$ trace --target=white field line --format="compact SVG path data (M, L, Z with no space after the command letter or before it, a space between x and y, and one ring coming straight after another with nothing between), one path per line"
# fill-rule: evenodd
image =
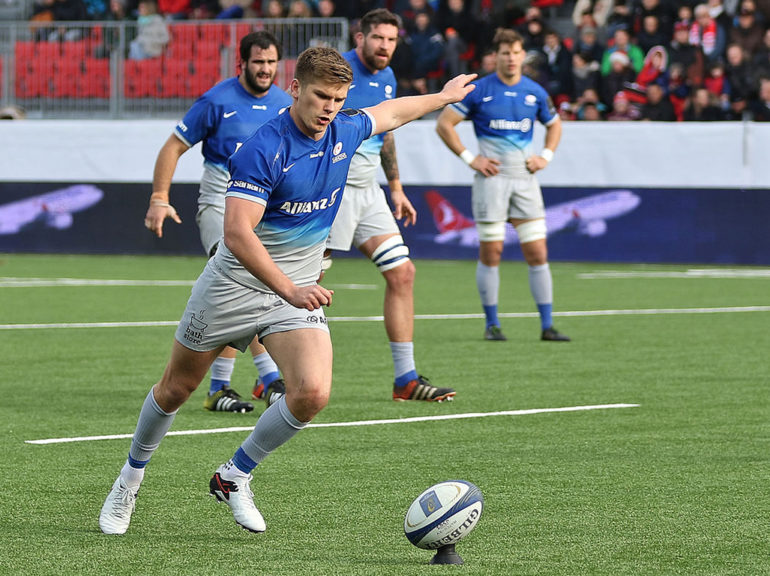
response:
M744 306L742 307L685 308L621 309L572 311L553 312L553 316L564 317L582 317L628 315L706 314L760 312L770 312L770 306ZM168 321L105 322L83 323L9 324L0 324L0 330L59 329L88 328L162 327L174 326L178 325L178 320ZM415 320L443 320L484 319L484 313L415 315ZM328 321L333 322L380 322L384 320L383 316L329 316ZM498 316L504 318L533 318L538 317L538 312L523 312L521 313L499 313Z
M89 286L142 286L146 287L189 286L194 285L194 280L132 280L98 279L56 278L28 278L0 277L0 288L60 287ZM365 284L328 284L329 289L376 290L379 285Z
M581 279L612 279L635 278L687 278L691 279L706 278L770 278L770 269L690 269L685 271L602 271L587 273L580 273L576 276Z
M306 428L358 427L364 426L398 424L420 422L478 418L501 416L517 416L548 413L573 412L609 409L633 408L641 406L637 404L631 404L619 403L613 404L591 405L551 408L453 414L433 416L425 416L396 419L388 419L327 423L309 423ZM116 434L109 435L57 438L33 440L26 440L26 444L42 445L132 438L133 434ZM169 431L166 436L181 436L236 432L247 432L253 430L253 426L247 427L233 427L210 429Z

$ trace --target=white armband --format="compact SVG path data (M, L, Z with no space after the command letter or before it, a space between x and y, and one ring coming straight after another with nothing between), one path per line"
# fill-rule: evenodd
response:
M539 155L549 163L551 162L554 156L554 152L548 148L544 148Z
M470 166L477 156L471 152L467 149L466 149L461 152L459 156L466 164Z

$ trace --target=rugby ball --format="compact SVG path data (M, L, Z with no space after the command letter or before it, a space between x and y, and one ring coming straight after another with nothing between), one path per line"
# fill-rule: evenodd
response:
M469 482L461 480L453 480L436 484L427 489L414 500L407 511L404 523L404 532L409 541L418 548L427 549L436 549L458 542L470 533L479 521L484 503L483 496L478 487Z

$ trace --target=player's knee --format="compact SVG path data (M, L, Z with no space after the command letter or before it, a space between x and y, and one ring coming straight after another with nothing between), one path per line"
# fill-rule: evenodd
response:
M371 258L381 273L401 267L407 263L411 264L409 257L409 248L405 245L401 235L395 235L382 242L372 253Z
M387 284L392 288L399 289L410 289L413 287L416 273L416 268L410 259L405 259L402 264L383 273Z
M330 392L330 386L309 386L304 384L298 390L293 388L287 384L287 405L292 413L298 420L306 422L311 420L328 404Z

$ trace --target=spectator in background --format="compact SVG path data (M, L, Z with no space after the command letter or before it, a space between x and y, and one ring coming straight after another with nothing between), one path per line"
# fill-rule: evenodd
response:
M561 102L571 100L573 93L572 53L564 45L558 33L553 30L549 30L545 33L542 51L545 57L544 65L547 72L547 82L543 86L557 105Z
M729 119L730 99L731 87L725 75L725 70L724 63L720 60L712 61L708 66L707 72L703 82L703 87L707 89L711 95L713 101L721 110L725 115L725 119Z
M696 121L701 122L716 121L720 121L725 119L724 115L719 106L715 104L713 95L705 87L700 87L695 90L691 99L684 111L684 121Z
M292 0L289 4L288 10L287 17L292 18L309 18L313 17L313 13L311 8L309 4L304 0Z
M770 28L768 28L763 35L763 42L756 54L751 60L752 79L758 83L759 78L767 77L770 78Z
M337 6L333 0L319 0L317 5L316 10L318 17L325 18L330 18L337 17Z
M744 112L748 105L752 90L752 82L745 52L736 44L730 44L727 48L726 55L725 76L730 86L730 108L729 115L730 119L737 120L741 119Z
M613 99L612 110L607 116L607 121L638 121L641 115L639 110L630 100L624 91L621 90L615 94Z
M479 24L470 12L469 5L465 0L442 0L437 11L435 20L437 28L443 35L445 39L444 60L447 74L450 78L462 73L468 73L468 63L460 57L470 50L475 50L477 45L476 34Z
M626 85L634 82L637 75L631 66L630 60L627 54L621 51L614 51L610 57L610 71L602 80L602 100L607 106L612 106L614 101L615 96L618 92L623 90Z
M759 91L757 100L752 102L751 109L753 120L759 122L770 122L770 77L765 78L761 78L759 82Z
M656 15L651 14L644 17L642 21L642 28L637 37L637 43L640 48L646 55L652 47L660 45L667 45L671 37L671 32L664 32L661 28L659 19Z
M668 47L669 60L670 64L677 64L682 66L684 76L689 84L693 86L701 85L704 73L704 57L700 46L690 44L689 37L690 24L686 21L682 20L675 24L673 38Z
M630 29L633 35L639 35L644 29L644 22L647 17L654 16L658 22L657 30L668 39L672 34L674 18L671 4L667 1L661 2L661 0L642 0L632 6ZM659 44L659 41L654 44Z
M281 0L266 0L262 5L261 9L263 18L284 18L286 15L286 10Z
M433 23L431 13L427 11L421 11L416 14L414 22L415 30L409 34L411 41L413 60L414 65L413 70L412 86L418 94L425 94L429 91L427 78L430 73L440 69L444 50L444 40Z
M597 29L593 27L583 27L580 31L580 33L574 44L574 52L583 54L587 61L592 61L601 62L604 52L606 48L603 44L599 42Z
M630 29L632 22L632 7L635 0L615 0L614 4L608 16L607 23L607 32L610 38L613 38L617 29Z
M586 102L582 107L581 111L578 115L577 119L581 121L603 121L604 117L602 116L601 105L593 102Z
M572 55L572 72L573 96L582 95L588 89L594 90L598 93L601 86L601 75L599 71L599 62L590 59L585 53L577 52Z
M86 7L82 0L42 0L34 5L31 21L38 23L53 22L82 21L87 19ZM82 31L78 28L68 28L62 25L53 25L51 26L37 26L33 28L37 40L50 42L73 41L81 39Z
M396 76L397 82L397 92L399 96L412 95L416 94L412 83L412 79L414 72L414 67L413 54L411 40L401 24L399 27L399 36L396 48L391 59L390 66Z
M669 75L668 94L678 121L683 121L684 110L691 92L695 85L689 83L686 77L685 71L682 65L678 63L672 63L669 67Z
M190 5L190 13L189 15L191 19L201 20L212 19L217 17L222 12L222 8L218 0L191 0Z
M612 68L610 59L613 53L618 52L625 54L627 57L634 73L638 73L641 69L644 63L645 53L637 46L631 42L631 37L629 31L624 28L620 28L615 31L613 38L614 42L604 51L601 67L602 76L607 76L610 72Z
M690 28L689 35L689 40L690 44L701 47L705 58L709 62L723 57L726 46L726 33L716 20L711 17L708 5L704 4L698 4L694 10L694 15L695 19Z
M656 82L664 86L668 84L668 57L664 46L654 46L649 51L645 57L645 61L644 65L631 86L628 94L631 100L639 104L643 104L647 101L646 90L649 85Z
M608 18L613 8L614 0L577 0L573 9L572 16L572 21L575 27L579 29L586 25L583 17L586 14L590 15L594 26L604 28L607 24Z
M574 106L575 110L576 119L580 121L587 121L604 120L604 114L607 110L607 106L601 102L598 90L588 88L578 98Z
M84 3L86 11L86 16L88 20L106 20L110 11L109 0L84 0Z
M431 19L435 16L434 11L427 0L408 0L407 5L396 9L396 14L400 16L407 33L411 35L415 31L417 26L416 23L417 15L422 12L427 12Z
M676 121L676 117L673 106L667 96L665 87L656 82L647 86L646 93L646 100L641 109L641 120L652 121L662 121L671 122Z
M740 8L735 25L730 29L729 36L730 42L737 44L743 49L746 54L753 56L760 48L763 42L764 28L757 22L755 10L746 6Z
M732 25L732 19L727 10L722 0L707 0L710 16L726 31L728 31ZM736 10L734 5L730 12L735 14Z
M489 48L481 55L478 73L480 77L486 76L495 72L496 70L496 53L493 48Z
M524 40L524 49L528 52L532 50L541 50L544 44L545 32L545 28L544 21L540 18L532 18L525 21L521 34Z
M130 44L129 58L139 60L157 57L162 54L170 38L168 29L163 17L158 12L158 6L155 0L140 0L138 7L138 29L137 37Z

